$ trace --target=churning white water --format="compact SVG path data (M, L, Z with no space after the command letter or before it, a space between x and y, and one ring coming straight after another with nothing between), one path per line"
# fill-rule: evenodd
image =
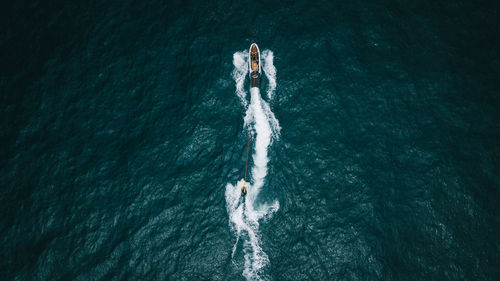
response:
M247 92L244 88L244 81L248 74L248 51L236 52L233 56L233 62L234 66L233 75L236 85L236 93L239 98L243 107L247 108L244 120L244 132L250 129L252 137L253 151L252 157L253 161L247 184L247 194L245 198L240 197L243 178L235 184L227 183L225 192L226 204L231 228L237 238L232 251L233 262L238 249L238 245L242 244L242 250L244 258L244 265L243 276L248 280L262 280L266 278L262 269L270 263L267 254L262 250L259 229L259 222L264 218L268 218L279 209L279 202L275 201L271 204L256 204L257 197L263 190L267 174L268 154L268 149L273 139L278 139L280 131L279 123L266 101L262 99L259 88L250 88L250 105L247 101ZM263 68L269 82L268 97L271 98L276 86L276 72L273 62L273 53L266 49L262 54Z

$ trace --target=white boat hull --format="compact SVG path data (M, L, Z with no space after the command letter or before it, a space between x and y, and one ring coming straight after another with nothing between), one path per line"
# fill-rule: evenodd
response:
M251 81L251 88L256 87L260 87L260 79L262 71L261 58L260 51L258 46L256 43L252 43L249 49L248 63L249 67L249 74ZM255 47L257 56L255 59L255 50L254 52L254 56L252 56L252 51ZM256 62L257 63L257 67L253 67L253 66Z

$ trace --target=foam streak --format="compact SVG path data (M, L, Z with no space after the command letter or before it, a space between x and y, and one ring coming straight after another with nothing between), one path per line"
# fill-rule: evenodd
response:
M270 100L273 98L273 94L276 88L276 69L273 62L274 62L274 55L272 51L268 50L264 50L262 54L263 60L263 69L266 76L269 82L267 91L267 95Z
M259 88L250 88L250 101L244 118L245 128L249 128L255 138L252 142L254 152L252 156L253 164L251 171L251 180L247 184L248 191L244 201L240 195L243 179L235 184L227 183L225 192L226 206L230 223L230 227L237 239L232 252L233 263L238 255L238 243L242 241L244 264L243 276L248 280L267 280L262 269L270 263L267 254L262 250L259 229L259 222L264 218L270 218L279 208L279 202L275 201L271 204L256 204L257 199L264 186L267 174L268 154L268 149L273 139L279 138L280 129L279 124L266 101L262 100ZM233 63L235 67L233 75L236 85L236 93L245 108L247 105L246 97L247 93L243 88L245 76L248 72L247 68L248 52L236 52L233 56ZM271 53L271 66L272 64L272 52L266 49L267 59Z

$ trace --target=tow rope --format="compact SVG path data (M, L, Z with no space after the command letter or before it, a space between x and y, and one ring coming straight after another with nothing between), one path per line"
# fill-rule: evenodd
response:
M247 171L248 163L249 147L250 143L250 130L249 128L248 134L247 151L246 157L245 172L244 179L241 192L241 196L244 197L246 194L247 193L246 182Z

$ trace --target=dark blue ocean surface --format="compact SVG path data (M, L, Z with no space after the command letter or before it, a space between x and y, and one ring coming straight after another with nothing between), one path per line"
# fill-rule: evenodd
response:
M500 273L500 9L498 2L448 1L277 1L269 2L199 1L127 1L45 2L15 1L2 4L0 24L0 280L498 280ZM247 72L248 48L253 41L260 46L263 70L261 90L251 89ZM249 134L248 195L240 199Z

